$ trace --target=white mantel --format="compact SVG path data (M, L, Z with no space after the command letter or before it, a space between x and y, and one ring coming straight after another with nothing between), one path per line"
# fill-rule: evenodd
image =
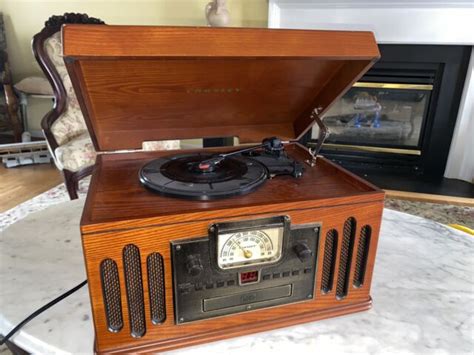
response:
M361 1L353 0L269 0L269 28L287 28L341 30L368 30L373 31L378 42L385 44L433 44L474 45L474 0L449 1L433 0L400 0L396 1L368 0ZM445 176L474 182L474 122L474 77L473 73L474 49L471 55L471 61L466 78L464 90L447 165Z

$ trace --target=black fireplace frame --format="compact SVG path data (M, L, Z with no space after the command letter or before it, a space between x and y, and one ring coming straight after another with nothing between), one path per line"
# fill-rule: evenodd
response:
M373 172L391 174L395 172L434 178L441 178L444 174L463 89L471 51L471 46L433 45L401 45L383 44L379 46L381 58L373 67L360 81L371 82L377 81L402 83L426 83L431 81L433 89L428 109L427 118L420 137L421 141L420 147L421 155L414 155L374 152L346 150L340 147L336 149L322 147L321 154L358 173ZM311 131L301 139L303 144L314 145L317 141L311 138Z

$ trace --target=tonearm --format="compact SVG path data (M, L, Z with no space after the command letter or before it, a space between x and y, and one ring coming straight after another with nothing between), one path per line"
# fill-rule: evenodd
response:
M242 153L251 152L261 148L264 148L266 152L279 157L284 148L283 142L279 138L275 137L270 137L264 139L261 144L254 146L241 149L227 153L223 153L206 160L199 162L199 169L201 170L210 171L214 170L215 166L219 164L223 160L231 156L237 155Z
M311 158L305 161L309 166L314 167L315 166L317 157L321 149L324 142L329 135L329 130L326 125L322 121L319 115L322 110L321 106L313 110L310 117L319 127L319 131L317 143L315 147L313 148L308 147L307 149L311 157Z
M271 137L263 139L262 144L237 150L227 153L220 154L214 157L199 162L199 169L205 171L213 171L220 162L228 157L242 153L254 151L258 149L263 148L269 153L278 157L284 149L283 141L276 137ZM304 162L313 167L315 166L317 157L325 140L329 135L329 129L324 124L319 116L322 109L319 107L313 110L310 117L318 126L319 128L318 142L314 148L310 148L304 147L310 155L312 157Z

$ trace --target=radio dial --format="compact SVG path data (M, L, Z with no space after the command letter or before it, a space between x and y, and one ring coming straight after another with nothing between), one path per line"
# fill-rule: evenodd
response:
M302 262L307 260L311 257L312 253L310 249L307 245L306 243L299 243L295 245L293 249L298 257Z
M187 270L190 275L195 276L199 275L203 269L201 262L200 257L195 255L190 255L192 256L188 256L187 260L186 265Z

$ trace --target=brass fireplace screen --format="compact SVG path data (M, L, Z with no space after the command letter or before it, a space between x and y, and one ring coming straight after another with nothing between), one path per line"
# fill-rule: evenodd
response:
M387 83L375 82L357 82L324 116L324 122L330 130L330 135L324 145L324 149L337 150L350 150L391 153L415 155L421 155L421 141L433 87L432 85L420 84ZM317 137L317 128L314 128L312 136Z

